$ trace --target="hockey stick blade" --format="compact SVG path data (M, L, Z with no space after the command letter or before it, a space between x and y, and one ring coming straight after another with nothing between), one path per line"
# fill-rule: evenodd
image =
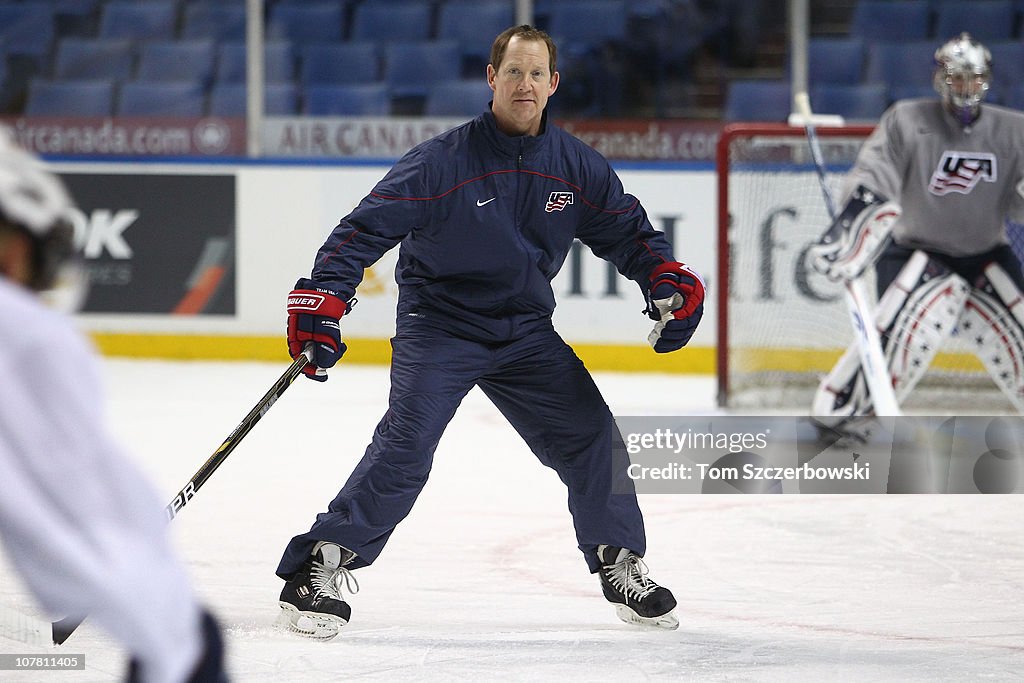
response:
M165 508L168 520L172 520L219 467L244 438L302 372L312 359L312 344L308 344L301 355L297 357L260 400L249 412ZM67 617L52 623L52 638L55 645L62 645L84 620L86 617Z

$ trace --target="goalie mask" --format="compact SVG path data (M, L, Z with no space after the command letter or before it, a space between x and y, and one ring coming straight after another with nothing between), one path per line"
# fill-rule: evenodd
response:
M72 307L80 301L84 292L84 281L74 247L74 231L70 219L73 204L61 180L54 174L48 171L38 159L16 145L8 135L0 135L0 226L27 234L32 242L31 273L27 285L32 289L49 295L52 300L61 302L63 308ZM55 287L68 291L54 292Z
M944 105L957 119L964 126L970 125L979 116L981 103L988 91L991 79L991 52L967 33L961 33L959 36L949 41L936 50L934 57L937 66L934 77L934 86L942 98Z

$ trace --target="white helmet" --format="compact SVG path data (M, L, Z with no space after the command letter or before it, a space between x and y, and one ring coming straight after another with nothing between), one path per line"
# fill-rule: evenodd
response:
M34 249L33 276L30 286L38 290L48 289L53 285L60 269L73 255L73 229L68 219L73 206L64 185L58 177L45 169L39 159L16 145L8 133L0 130L0 222L24 231L32 238Z
M946 107L964 126L971 124L979 115L981 103L988 91L991 79L991 53L984 45L972 38L969 33L964 32L944 44L935 51L934 58L937 66L934 76L934 86L941 96Z

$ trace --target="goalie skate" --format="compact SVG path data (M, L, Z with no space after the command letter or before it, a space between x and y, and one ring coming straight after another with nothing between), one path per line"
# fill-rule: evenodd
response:
M678 628L679 622L673 611L677 603L671 592L647 577L647 568L639 556L627 549L603 545L598 548L598 557L601 563L599 575L604 595L608 601L616 604L616 614L620 620L629 624L673 630Z
M321 640L334 638L351 617L351 607L343 600L341 592L343 584L350 593L358 593L358 584L346 567L355 557L354 553L334 543L318 542L314 548L310 558L294 576L287 581L280 595L279 604L282 610L278 619L279 626L298 635Z

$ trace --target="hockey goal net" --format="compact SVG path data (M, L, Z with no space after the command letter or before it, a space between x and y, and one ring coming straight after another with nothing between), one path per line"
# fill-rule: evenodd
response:
M809 412L814 390L853 339L841 285L829 281L806 265L806 249L823 234L830 221L803 128L779 124L769 125L735 124L725 127L717 148L719 249L718 280L718 401L720 406L734 409ZM950 338L911 397L904 402L904 409L919 413L1012 412L1012 408L969 348L954 335ZM871 127L818 127L829 186L838 200L841 182ZM868 276L868 288L873 294L875 285Z

